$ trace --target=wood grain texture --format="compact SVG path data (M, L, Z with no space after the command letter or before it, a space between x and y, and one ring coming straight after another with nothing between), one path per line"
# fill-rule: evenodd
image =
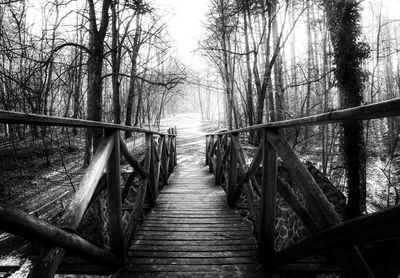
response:
M162 189L158 198L157 206L148 213L136 233L128 252L128 265L119 272L118 277L253 277L249 272L255 273L258 260L258 250L255 238L250 224L226 204L226 194L220 187L215 185L208 168L195 165L189 169L186 164L184 169L177 165L176 172L172 174L168 185ZM189 179L191 183L184 183Z
M115 141L113 136L107 136L102 142L97 149L96 153L83 178L79 185L79 189L74 195L66 209L58 224L59 227L72 231L76 230L95 192L97 186L103 174L105 168L114 146ZM35 263L30 272L28 277L33 278L54 277L54 276L61 261L66 252L62 247L53 247L47 249L39 259Z
M141 133L150 133L156 135L167 135L162 133L148 130L140 128L117 124L78 119L65 118L59 117L48 116L44 115L0 110L0 123L19 124L25 124L45 126L62 126L86 128L112 129L119 130L136 132ZM176 135L170 135L174 137Z
M248 127L217 133L213 133L217 135L221 135L246 132L250 131L259 130L265 128L280 128L327 124L332 123L339 123L351 120L364 120L396 116L400 115L400 111L398 108L400 105L400 98L397 98L380 102L351 108L334 111L290 120L273 122L255 125ZM213 134L209 134L211 137Z

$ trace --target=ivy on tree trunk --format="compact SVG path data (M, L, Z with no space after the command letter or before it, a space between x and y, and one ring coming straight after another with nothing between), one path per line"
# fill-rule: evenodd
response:
M324 5L328 21L328 27L330 32L334 55L334 62L336 67L335 74L340 97L341 108L346 108L360 106L362 103L362 96L364 79L365 75L362 70L361 65L362 61L368 56L369 50L366 44L360 41L361 29L360 22L361 18L360 11L360 3L356 0L348 0L332 1L324 0ZM350 120L343 124L343 133L341 143L346 172L348 187L348 201L346 209L346 218L348 219L360 216L366 209L366 162L365 143L363 133L363 124L359 121L354 121Z

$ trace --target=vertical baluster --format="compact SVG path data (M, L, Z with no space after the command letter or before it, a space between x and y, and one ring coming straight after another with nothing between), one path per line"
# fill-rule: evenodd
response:
M169 155L169 161L168 165L169 173L172 173L174 168L173 157L174 156L173 151L174 153L173 146L173 137L171 132L169 128L168 135L169 133L168 137Z
M216 168L216 177L215 182L218 186L219 185L221 181L222 171L222 135L218 135L217 140L217 152L216 157L217 155Z
M106 133L111 133L114 138L114 145L113 150L109 159L107 166L107 198L108 226L108 230L110 239L110 243L111 251L116 255L123 258L124 254L123 229L122 226L122 215L121 192L120 165L120 151L119 130L107 130Z
M260 245L261 257L264 263L268 265L272 263L272 259L275 252L275 205L276 199L277 167L277 155L275 150L267 139L268 128L263 130L263 138L262 145L263 143L262 158L263 162L262 175L262 185L263 189L261 214L260 229Z
M148 184L147 193L150 207L155 207L156 203L156 191L154 179L154 155L152 154L153 148L153 134L149 133L146 133L145 137L145 146L146 150L145 163L145 169L148 174Z
M168 166L167 147L167 141L165 135L162 135L160 138L160 147L162 146L160 158L161 160L161 172L163 177L163 181L164 181L163 185L167 185L168 183L168 177L169 175L168 170Z
M214 140L214 135L210 135L209 148L208 152L209 162L209 172L212 173L213 173L213 165L212 158L213 154Z
M157 199L159 189L159 185L160 169L160 158L158 150L160 147L160 145L158 145L158 149L154 140L154 136L153 138L152 151L153 160L154 174L154 184L156 196ZM161 142L160 140L159 144Z
M206 135L206 139L205 154L205 158L206 156L205 161L206 165L209 165L209 135Z
M177 135L177 129L175 125L174 130L174 135L175 135L173 140L174 142L174 166L178 165L177 164L177 147L176 143Z
M237 142L238 145L239 143L238 133L232 133L230 137L231 142L230 143L230 165L229 178L227 194L228 204L229 206L234 207L235 203L233 202L233 198L236 190L237 184L237 166L238 160L237 151L233 142L233 141Z

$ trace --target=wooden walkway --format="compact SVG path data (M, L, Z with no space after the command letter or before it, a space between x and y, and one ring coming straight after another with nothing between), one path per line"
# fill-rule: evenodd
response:
M245 221L240 215L226 205L226 194L222 188L215 185L213 175L208 173L208 168L185 164L177 166L176 171L169 179L169 185L164 187L158 198L156 208L150 211L135 235L135 239L131 246L128 258L129 263L117 277L255 277L258 259L258 252L255 238L251 230L251 225Z

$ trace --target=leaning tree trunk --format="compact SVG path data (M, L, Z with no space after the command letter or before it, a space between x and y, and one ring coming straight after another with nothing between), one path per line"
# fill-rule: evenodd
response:
M368 54L368 48L358 40L361 34L360 20L359 1L353 0L348 0L332 1L324 0L324 5L328 20L328 27L330 32L334 53L334 59L336 66L335 74L338 84L342 108L346 108L360 106L362 102L363 81L363 73L361 68L361 64ZM346 170L348 186L348 202L346 210L346 215L347 219L359 216L366 210L366 161L365 144L363 134L363 124L359 121L347 121L343 125L342 148Z

